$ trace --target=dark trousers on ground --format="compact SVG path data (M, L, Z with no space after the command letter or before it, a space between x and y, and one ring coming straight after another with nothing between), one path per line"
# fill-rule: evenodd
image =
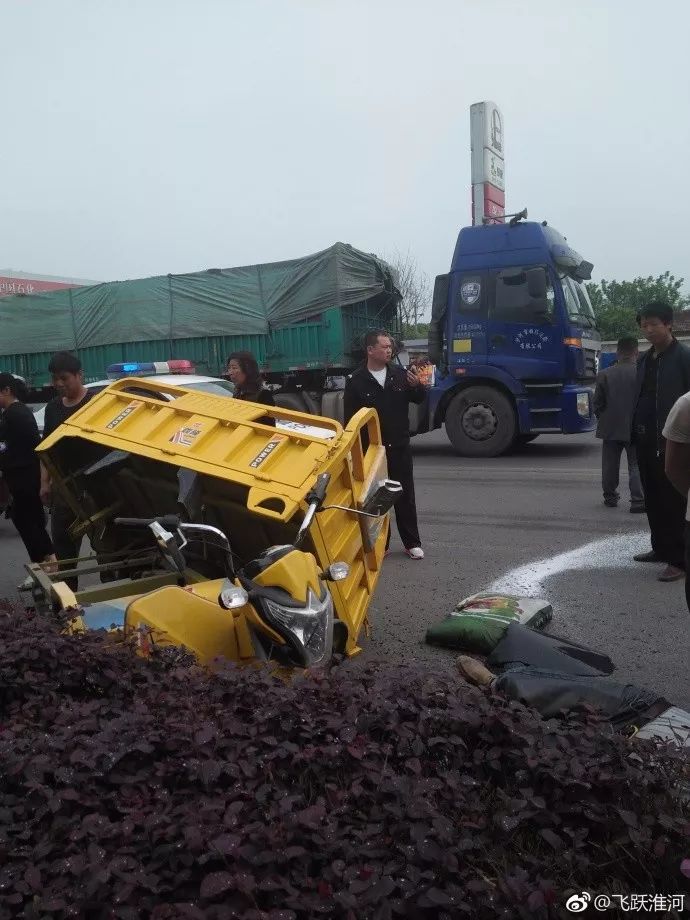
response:
M645 505L651 533L651 543L652 549L663 563L685 570L685 544L684 537L687 500L681 496L667 478L664 469L664 455L657 456L656 446L639 445L638 450L638 463L645 499Z
M394 506L396 521L401 540L406 549L420 546L421 542L418 529L413 473L413 464L411 448L409 444L398 447L387 447L386 452L389 478L399 481L403 489L403 493Z
M12 498L11 519L25 546L31 562L40 563L53 553L53 547L46 526L46 516L40 497L40 472L15 470L4 473L8 488Z
M67 507L56 503L51 509L51 531L55 553L59 562L68 559L73 559L79 556L81 550L82 538L75 540L69 535L69 529L75 521L74 513ZM78 588L78 578L71 577L64 580L73 592ZM58 565L59 570L63 571L75 567L69 564Z
M604 498L609 501L617 501L619 497L618 488L619 484L621 455L624 450L627 458L628 472L628 477L631 505L643 506L644 502L635 446L627 442L608 440L602 440L602 486Z

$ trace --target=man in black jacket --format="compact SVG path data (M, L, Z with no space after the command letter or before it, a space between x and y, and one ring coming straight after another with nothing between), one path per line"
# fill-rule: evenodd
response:
M409 415L409 402L420 403L425 399L425 389L414 372L390 365L393 352L393 339L384 331L374 331L366 336L367 361L347 379L343 404L346 424L358 410L364 407L374 408L378 415L387 457L389 477L402 483L403 494L394 506L399 533L407 554L411 559L420 560L424 558L418 529L414 487L412 454L410 446Z
M676 340L672 333L673 313L671 307L662 302L652 302L641 309L637 317L637 322L651 346L638 363L637 380L637 396L632 435L636 448L651 536L652 550L634 557L637 562L662 562L667 565L658 577L661 582L675 581L685 577L684 546L684 531L687 500L677 492L665 474L665 440L662 433L668 414L678 398L690 389L690 350Z
M45 408L43 434L44 440L87 403L94 393L84 386L82 366L78 357L69 352L61 351L53 355L48 367L52 377L53 385L58 394ZM47 468L41 464L41 497L45 505L51 507L51 535L58 561L76 559L81 553L82 535L75 539L71 535L70 530L75 521L74 513L62 497L53 493L52 485ZM73 592L78 590L78 577L69 577L64 580ZM64 562L59 568L70 569L73 564Z

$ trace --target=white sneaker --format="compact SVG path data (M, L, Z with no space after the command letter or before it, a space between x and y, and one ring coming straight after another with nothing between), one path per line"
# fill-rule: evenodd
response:
M28 576L24 581L17 586L17 590L22 591L28 591L32 590L34 583L33 577Z
M424 552L421 547L417 546L405 550L406 554L413 560L419 560L424 559Z

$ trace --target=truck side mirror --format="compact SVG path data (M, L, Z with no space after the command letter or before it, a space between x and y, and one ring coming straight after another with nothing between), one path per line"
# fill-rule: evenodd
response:
M593 264L583 260L576 269L575 274L576 279L582 281L591 280L591 275L593 268Z
M450 282L450 274L438 275L435 280L432 303L432 320L441 321L445 315L448 301Z
M546 274L543 268L534 268L526 271L527 284L528 292L531 298L535 300L541 300L545 298L547 291Z
M440 366L443 362L443 336L444 320L448 303L450 283L450 274L436 276L432 304L432 315L428 331L428 354L432 363Z

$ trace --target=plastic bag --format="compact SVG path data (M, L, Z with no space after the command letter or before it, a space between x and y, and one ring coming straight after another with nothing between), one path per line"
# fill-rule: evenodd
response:
M453 612L437 625L430 628L425 635L428 644L486 654L492 651L512 624L521 624L535 628L541 628L552 619L552 607L548 602L538 599L484 593L474 595L461 601Z
M670 707L655 718L643 725L636 734L635 738L650 739L665 743L672 741L678 745L686 748L690 747L690 713L675 707Z
M428 361L424 362L417 363L417 376L422 386L429 387L433 387L435 383L435 376L436 370L435 365L433 365Z

